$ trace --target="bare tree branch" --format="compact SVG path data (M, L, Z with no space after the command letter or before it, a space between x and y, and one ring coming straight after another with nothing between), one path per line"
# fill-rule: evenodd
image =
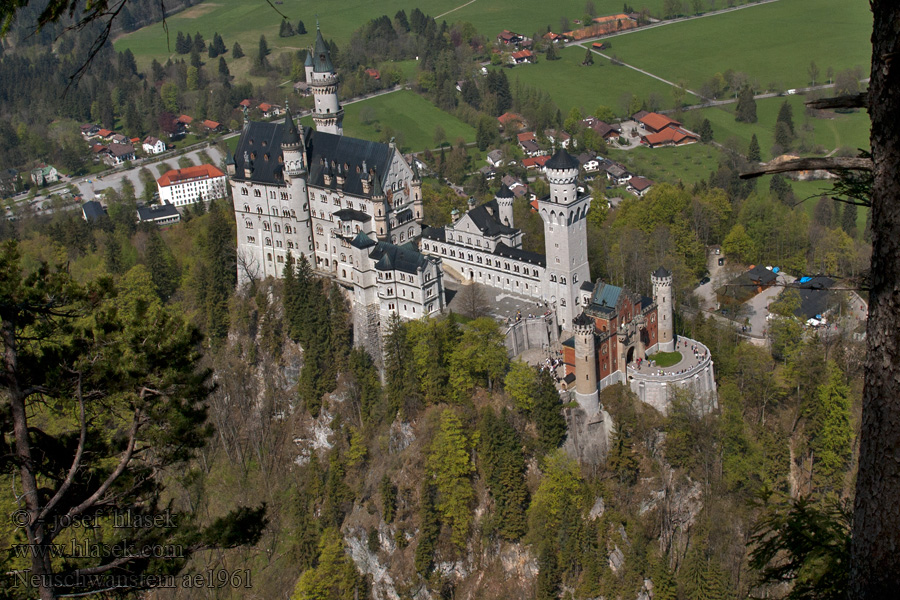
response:
M835 97L812 100L805 102L806 106L810 108L817 109L850 108L864 108L868 107L868 92L862 92L857 94L847 95Z
M757 169L739 174L741 179L749 179L769 174L810 170L847 170L870 171L874 168L871 158L857 157L812 157L790 160L775 164L763 165Z
M79 371L77 379L76 390L79 406L80 435L76 453L71 466L63 483L48 503L44 506L39 515L39 519L44 520L51 511L65 495L73 482L76 474L80 466L86 443L86 421L84 399L82 392L82 373Z

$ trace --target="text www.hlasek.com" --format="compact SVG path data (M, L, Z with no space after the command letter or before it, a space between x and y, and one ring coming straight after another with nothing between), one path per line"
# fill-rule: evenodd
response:
M11 547L10 552L14 557L19 558L49 557L54 558L183 558L184 554L182 546L176 544L168 545L151 545L137 546L133 544L107 544L72 540L71 544L16 544Z

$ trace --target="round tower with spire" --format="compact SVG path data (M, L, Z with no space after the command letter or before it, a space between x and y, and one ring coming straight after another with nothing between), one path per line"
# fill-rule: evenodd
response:
M285 174L291 179L304 177L306 173L303 133L298 128L294 120L289 107L287 107L284 124L284 132L281 145L284 162Z
M337 92L338 77L336 73L330 56L330 52L324 40L317 23L317 29L315 45L310 54L312 58L312 68L306 67L307 75L307 82L314 97L314 107L312 116L317 131L339 135L343 135L342 122L344 112L339 102Z
M412 178L410 184L410 193L413 199L413 206L416 222L421 224L424 218L424 203L421 186L422 184L420 173L417 163L417 159L413 156L412 161Z
M389 209L379 174L373 169L371 174L372 178L372 192L371 197L374 213L375 211L375 228L378 239L383 240L390 240L390 231L388 225L388 215Z
M657 329L658 351L668 352L675 351L674 332L673 285L672 273L661 266L651 274L654 301L657 306Z
M582 312L571 321L574 332L576 389L576 401L589 417L599 413L599 400L597 376L597 358L595 348L594 334L595 328L593 319Z
M501 223L510 227L514 227L513 204L515 196L506 184L502 184L499 190L495 196L495 199L498 205L498 215Z

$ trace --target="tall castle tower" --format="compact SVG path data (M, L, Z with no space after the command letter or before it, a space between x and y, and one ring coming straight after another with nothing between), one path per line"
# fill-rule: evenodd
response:
M589 417L599 413L599 400L597 374L597 358L595 346L594 333L595 328L594 321L582 311L573 321L575 352L576 386L576 399L579 405Z
M317 131L321 131L338 135L343 135L342 122L344 112L338 100L337 91L338 78L331 60L328 48L317 25L317 33L315 45L311 53L312 59L312 66L306 65L307 82L314 97L314 107L312 116Z
M670 352L675 350L674 333L674 312L673 308L672 273L663 267L659 267L651 276L654 301L657 305L657 315L658 321L657 336L659 347L659 351Z
M513 210L513 202L515 197L513 193L506 184L502 184L495 197L498 205L499 219L501 223L509 227L514 227Z
M543 283L547 298L556 309L560 325L566 330L572 327L574 315L578 314L577 297L580 284L590 279L587 251L586 226L585 220L591 201L591 195L578 197L576 183L580 163L563 149L559 149L545 165L545 172L550 185L550 196L538 201L538 209L544 224L546 261L546 279Z

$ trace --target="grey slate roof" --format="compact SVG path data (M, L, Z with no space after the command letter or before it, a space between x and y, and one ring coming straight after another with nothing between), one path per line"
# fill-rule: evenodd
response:
M151 221L176 217L176 216L180 218L180 214L177 209L173 205L166 203L166 204L146 206L139 206L137 210L139 221Z
M377 176L372 195L376 195L381 188L381 181L388 169L393 151L389 145L307 129L305 150L309 167L308 185L325 188L324 177L325 172L336 172L338 163L343 167L345 182L342 188L344 192L358 196L369 196L363 193L361 180L362 172L361 166L364 161L368 168L375 168ZM287 129L285 123L249 122L244 127L234 156L236 171L235 180L244 180L244 166L247 161L252 162L253 170L249 180L255 183L280 185L284 184L281 148ZM337 187L336 178L332 180L332 187ZM330 167L334 161L334 170Z
M499 256L516 260L543 267L546 267L546 259L545 255L516 248L511 247L499 241L496 246L493 254Z
M83 203L82 208L83 214L86 220L93 221L98 219L106 215L106 212L99 202L91 200Z
M671 277L672 273L662 266L661 266L651 274L657 278Z
M375 268L382 271L397 270L413 274L427 266L428 262L424 255L419 252L408 247L402 247L386 242L378 241L369 256L376 261Z
M446 233L443 227L438 228L432 227L423 227L422 232L422 237L433 240L444 242L446 241Z
M545 164L545 168L549 169L560 170L577 169L579 168L579 164L578 160L571 156L564 148L560 148Z
M327 44L326 46L325 42L317 25L317 31L315 45L313 53L314 71L320 73L333 72L334 70Z
M350 244L358 248L362 249L374 246L378 243L363 232L361 230L354 239L350 241Z
M476 207L467 213L474 223L484 235L489 236L504 235L509 235L517 232L519 230L500 223L498 219L499 207L496 200L491 200L483 204Z
M364 212L353 209L343 209L332 214L342 221L351 221L366 222L370 221L372 217Z
M497 198L514 198L515 196L508 186L504 182L500 188L496 195Z
M802 282L799 278L789 286L797 289L800 299L800 306L794 311L795 315L806 319L813 318L826 312L833 304L836 299L830 292L830 288L835 284L834 280L828 277L819 275Z

